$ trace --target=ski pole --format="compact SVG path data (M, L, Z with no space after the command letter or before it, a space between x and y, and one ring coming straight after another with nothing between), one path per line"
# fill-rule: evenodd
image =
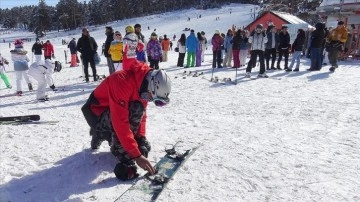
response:
M213 66L212 71L211 77L210 81L213 81L213 77L214 71L215 68Z
M238 70L237 66L235 69L236 69L235 81L235 85L237 85L237 68Z

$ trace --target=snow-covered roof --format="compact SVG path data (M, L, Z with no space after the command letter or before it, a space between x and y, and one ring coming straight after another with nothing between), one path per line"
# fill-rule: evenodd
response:
M325 6L334 5L341 4L341 2L342 0L323 0L321 4L319 5L321 6ZM360 3L360 0L343 0L343 5L344 4L351 3Z
M309 24L296 16L292 15L289 13L274 11L270 11L281 18L286 21L290 23L288 24Z

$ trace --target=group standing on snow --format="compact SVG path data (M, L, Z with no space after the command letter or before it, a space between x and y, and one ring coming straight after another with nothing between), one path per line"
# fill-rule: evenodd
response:
M324 60L324 50L326 51L330 65L330 71L334 71L338 67L337 63L339 52L344 51L344 44L347 40L347 32L343 21L339 21L337 26L329 31L323 23L317 23L314 30L310 30L308 38L304 29L298 29L296 37L290 45L290 37L287 26L283 26L279 29L270 23L265 30L262 24L258 24L254 30L237 29L233 26L224 35L217 29L211 38L212 52L213 57L212 62L212 68L221 68L226 67L239 68L246 65L246 77L250 77L252 69L259 61L260 67L259 77L268 77L265 72L271 70L299 71L301 57L305 54L305 44L307 39L309 45L307 48L311 64L307 71L317 71L321 70L322 66L327 64ZM203 56L207 44L207 40L203 32L195 34L195 30L191 29L189 35L185 39L185 34L182 35L177 44L176 50L179 52L177 66L186 68L198 66L204 61ZM250 54L250 60L246 62L247 54ZM292 59L289 66L289 55L292 54ZM184 65L185 54L187 54L186 64ZM284 66L279 65L283 62ZM233 65L230 64L233 60Z
M53 91L57 91L52 78L52 74L55 69L61 70L61 64L56 65L50 60L54 58L54 49L52 45L48 39L44 45L38 38L31 48L32 54L31 64L29 66L30 59L27 52L23 46L24 42L18 38L14 42L14 49L10 51L11 55L11 59L13 62L16 78L16 95L20 96L23 95L23 87L22 83L23 79L24 79L30 92L33 91L33 85L30 77L31 77L38 82L38 87L37 92L36 99L40 101L45 101L49 99L45 94L46 85L48 85ZM5 65L9 64L8 60L0 55L0 75L5 84L7 88L11 89L12 87L11 83L6 74L5 69ZM35 61L33 61L33 57L35 57Z

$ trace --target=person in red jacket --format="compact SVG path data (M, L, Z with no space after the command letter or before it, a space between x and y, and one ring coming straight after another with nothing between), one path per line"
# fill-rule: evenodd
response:
M138 177L136 164L141 168L148 171L150 174L154 174L155 170L147 159L148 154L151 148L150 144L145 136L146 120L146 110L148 102L154 102L156 106L165 106L169 101L169 96L171 89L171 82L169 77L164 70L152 70L146 63L138 62L132 62L130 68L113 73L103 81L91 94L86 103L82 106L82 111L87 122L91 128L89 133L92 137L91 144L91 149L97 149L104 140L108 141L112 154L116 156L120 162L114 167L114 172L117 178L121 180L129 180Z
M48 39L45 44L43 46L45 60L48 59L52 60L51 59L53 56L54 58L54 50L53 46Z

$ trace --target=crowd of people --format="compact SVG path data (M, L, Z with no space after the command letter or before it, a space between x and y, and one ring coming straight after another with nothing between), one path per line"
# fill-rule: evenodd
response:
M258 60L260 64L260 70L259 77L268 77L265 72L271 70L299 71L301 57L305 55L305 42L308 41L307 51L311 60L311 64L307 71L317 71L321 70L322 66L328 64L323 60L327 58L331 66L329 70L334 72L338 65L337 63L339 52L344 51L344 45L347 39L347 31L343 21L339 21L337 27L328 29L323 23L317 23L314 29L309 32L308 37L304 29L297 29L297 36L290 45L291 41L287 26L277 27L270 23L265 30L262 24L258 24L255 29L251 31L240 29L236 30L234 26L230 29L228 29L226 34L221 33L216 29L210 41L212 48L213 55L212 68L221 68L226 67L239 68L246 65L246 76L250 78L252 69L256 66ZM195 36L195 32L192 28L189 35L182 34L177 43L176 49L179 52L177 66L185 68L199 66L204 62L203 55L207 45L207 40L203 31L199 32ZM250 54L250 60L246 62L247 54ZM292 54L292 59L289 66L289 55ZM184 66L184 58L187 53L186 63ZM280 65L283 60L284 66Z

